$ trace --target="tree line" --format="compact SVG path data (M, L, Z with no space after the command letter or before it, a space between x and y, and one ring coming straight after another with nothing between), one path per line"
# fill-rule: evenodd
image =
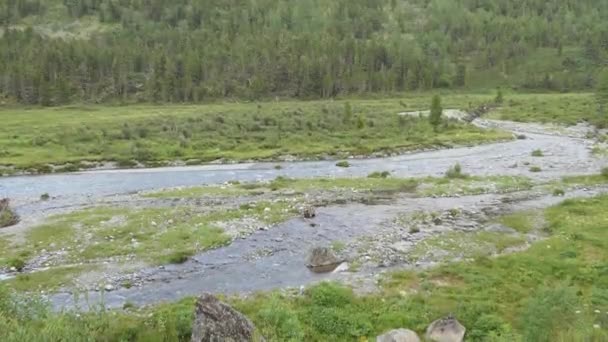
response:
M595 87L597 70L608 62L608 3L589 0L404 0L210 0L3 0L0 5L0 96L27 104L55 105L75 101L95 101L195 102L224 97L255 99L274 96L308 98L327 98L345 94L382 93L441 88L478 87L503 85L542 90L579 90ZM69 30L76 19L83 26L97 28L86 34Z

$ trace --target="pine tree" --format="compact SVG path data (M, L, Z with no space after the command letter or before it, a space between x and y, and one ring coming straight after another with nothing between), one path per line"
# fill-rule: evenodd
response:
M432 125L436 132L438 128L441 123L442 119L442 111L443 111L441 103L441 98L439 95L435 95L434 97L433 95L432 102L430 111L429 120L430 124Z

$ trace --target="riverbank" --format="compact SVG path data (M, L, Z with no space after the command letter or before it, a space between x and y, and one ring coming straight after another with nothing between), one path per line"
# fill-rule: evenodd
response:
M82 170L195 165L218 163L342 159L353 157L373 157L392 156L413 151L488 143L513 138L509 133L490 129L482 130L472 125L448 120L435 132L426 119L402 115L398 113L428 110L431 95L423 93L390 99L366 100L300 101L151 106L144 105L120 106L101 106L89 105L42 108L4 108L0 110L0 120L4 123L0 129L0 173L6 175L74 172ZM509 94L507 100L491 114L504 119L531 120L513 113L535 111L534 119L547 122L574 124L571 105L589 101L591 94ZM443 98L443 108L458 108L472 110L483 104L495 101L492 94L446 94ZM575 112L581 120L588 118Z

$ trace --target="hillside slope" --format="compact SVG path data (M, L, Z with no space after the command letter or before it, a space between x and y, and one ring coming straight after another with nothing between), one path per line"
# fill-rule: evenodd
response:
M332 97L345 94L385 93L437 88L484 88L502 85L531 89L556 90L578 90L593 87L597 70L608 61L608 3L591 0L517 0L511 1L481 0L338 0L330 2L318 0L119 0L4 0L0 6L0 95L9 101L31 104L53 105L82 100L100 102L112 100L130 101L193 102L221 97L256 98L276 96L307 98Z

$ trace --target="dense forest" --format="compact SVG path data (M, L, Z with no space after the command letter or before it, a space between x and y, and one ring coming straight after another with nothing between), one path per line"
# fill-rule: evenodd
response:
M487 88L501 85L522 89L561 91L584 90L595 86L598 70L608 63L608 1L582 0L192 0L0 0L0 101L30 104L55 105L76 101L194 102L223 97L253 99L273 97L324 98L350 94L399 92L440 88Z

